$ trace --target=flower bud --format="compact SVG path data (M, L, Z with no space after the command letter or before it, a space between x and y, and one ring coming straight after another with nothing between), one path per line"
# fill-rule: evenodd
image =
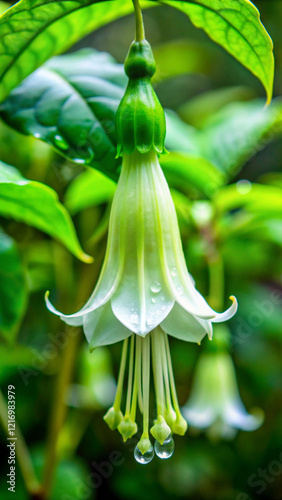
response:
M129 79L127 88L118 108L116 116L116 126L118 145L117 156L127 153L131 153L137 150L141 153L147 153L152 149L158 153L163 153L166 128L164 112L153 88L150 80L155 71L155 63L151 47L147 40L132 43L125 62L125 71Z

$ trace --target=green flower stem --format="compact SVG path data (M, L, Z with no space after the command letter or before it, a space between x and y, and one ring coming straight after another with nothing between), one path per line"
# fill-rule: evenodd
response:
M145 39L145 33L143 19L142 12L140 7L139 0L132 0L134 8L135 13L136 29L135 37L135 41L139 42Z
M142 341L142 371L143 393L143 432L142 437L149 438L149 403L150 381L150 334L148 333Z
M40 498L41 487L39 482L36 478L28 448L19 427L19 425L16 421L16 453L17 461L21 470L22 476L27 490L31 498ZM8 427L7 417L8 415L8 407L5 398L0 390L0 421L2 425L5 432L7 433Z
M212 255L208 256L209 282L209 302L212 308L219 311L223 308L224 302L224 290L225 286L224 281L224 266L223 261L218 251L216 249Z
M121 402L123 386L125 370L128 345L128 338L126 338L123 343L121 362L120 367L118 379L116 395L113 407L115 411L120 411Z
M133 377L134 354L134 344L135 336L133 335L131 336L130 353L129 364L128 385L127 394L125 415L127 416L130 414L131 398L132 393Z
M46 460L43 475L43 493L40 498L45 500L49 498L52 487L54 471L55 471L57 460L57 447L59 435L66 415L67 410L65 402L66 393L70 383L75 360L77 354L79 335L73 335L69 337L69 341L65 348L62 359L57 384L57 389L54 401L50 422L49 435L47 441Z
M132 398L131 406L130 415L132 421L135 421L136 413L137 401L138 393L139 379L141 382L141 345L141 341L140 337L137 337L136 340L135 361L134 376L134 380ZM140 392L139 397L140 399L141 397L141 408L140 406L140 402L139 400L139 405L141 412L142 410L142 396Z

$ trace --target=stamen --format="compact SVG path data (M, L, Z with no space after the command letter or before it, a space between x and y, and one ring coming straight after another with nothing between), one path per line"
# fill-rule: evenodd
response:
M116 393L115 400L113 406L114 410L118 411L120 410L122 395L123 386L125 370L127 353L128 345L128 338L126 338L123 343L122 353L121 360L120 368L118 378L117 388Z
M135 361L134 376L134 381L132 399L130 415L131 419L135 421L136 415L137 399L137 395L138 397L139 407L142 414L143 406L142 402L141 383L141 340L139 336L136 339ZM140 388L138 387L140 383Z
M170 382L170 386L172 398L174 409L176 413L176 419L172 427L173 432L180 435L184 435L186 431L188 426L186 421L181 414L179 406L174 378L171 358L168 339L166 332L164 335L166 350L167 359L169 374Z
M134 333L131 337L130 353L129 364L128 385L127 394L125 415L129 415L130 413L131 398L133 381L133 374L134 354L134 340L135 338Z
M149 436L149 403L150 381L150 334L147 334L143 340L142 338L142 379L143 385L142 383L143 389L143 435Z

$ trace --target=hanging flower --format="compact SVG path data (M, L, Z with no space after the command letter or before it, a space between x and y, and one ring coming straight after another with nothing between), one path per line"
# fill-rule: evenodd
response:
M93 293L83 308L75 314L65 315L55 309L46 296L47 307L69 325L82 325L91 349L124 340L120 372L115 403L104 418L112 429L118 428L125 440L138 432L135 420L137 401L143 416L143 433L137 447L136 459L143 463L151 459L153 451L148 432L149 416L150 356L152 356L157 407L157 419L150 432L157 440L157 453L165 459L173 447L172 433L185 434L187 425L179 410L173 378L167 334L186 341L199 343L206 334L212 339L212 323L225 321L235 314L237 307L236 299L231 296L232 304L228 310L222 313L215 312L196 289L193 280L188 273L182 248L175 209L167 183L159 164L157 154L164 151L165 122L163 111L150 83L150 78L154 72L155 65L150 46L147 41L132 43L125 65L126 73L130 77L128 86L117 113L118 152L123 155L121 173L112 205L106 254L100 277ZM130 337L129 374L125 416L121 412L123 382L127 356L129 336Z
M201 354L196 369L194 381L191 393L187 402L182 409L183 414L190 425L196 428L205 429L211 437L233 438L238 430L253 431L259 428L263 421L263 412L259 409L254 410L253 414L249 414L246 410L241 400L237 384L235 369L230 354L224 349L211 346L209 351ZM217 336L217 330L214 335Z

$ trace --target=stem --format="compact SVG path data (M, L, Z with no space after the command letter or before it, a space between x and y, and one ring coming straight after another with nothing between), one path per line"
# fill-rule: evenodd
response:
M39 498L41 487L39 482L36 477L31 459L28 448L19 427L18 423L16 421L16 437L17 439L15 449L17 458L22 475L25 485L26 489L31 497L32 498ZM8 422L7 418L8 414L8 407L5 398L0 390L0 421L2 425L5 432L7 433L8 427Z
M115 400L113 406L113 407L116 411L120 411L123 384L125 371L127 353L128 343L128 338L126 338L123 343L122 354L120 368L118 378L117 388Z
M139 42L145 39L145 33L143 19L142 12L140 7L139 0L132 0L134 8L135 14L136 27L135 36L135 42Z
M43 500L49 498L52 486L53 478L57 460L57 449L58 439L62 425L64 421L67 409L65 402L66 392L70 384L74 362L77 352L78 339L79 339L78 330L76 335L70 336L63 356L58 380L57 391L54 402L50 422L49 434L47 442L47 446L45 466L43 474L43 493L41 497Z
M209 300L212 306L216 311L220 311L223 307L224 301L224 267L222 259L219 253L217 251L212 257L208 258L209 278Z

